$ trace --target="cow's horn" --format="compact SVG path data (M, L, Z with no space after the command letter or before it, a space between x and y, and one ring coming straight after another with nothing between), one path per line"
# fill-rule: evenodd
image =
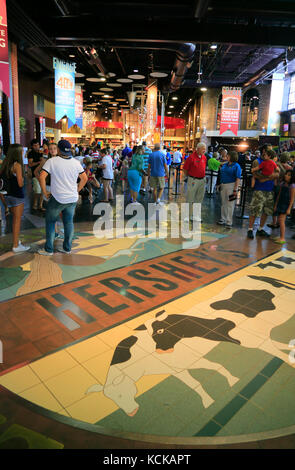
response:
M156 321L161 321L167 318L168 314L164 311L159 317L153 318L148 320L144 323L146 327L149 334L152 335L153 333L152 324Z
M93 393L95 392L99 392L103 390L103 386L100 384L96 384L92 386L88 388L88 389L85 394Z

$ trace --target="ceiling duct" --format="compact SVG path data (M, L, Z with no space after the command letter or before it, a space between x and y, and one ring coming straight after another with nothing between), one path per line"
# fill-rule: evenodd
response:
M137 93L137 92L132 91L130 92L131 91L127 92L128 99L130 107L133 108L135 101Z
M189 43L183 43L177 52L170 84L169 87L168 92L173 92L179 89L184 78L184 76L188 68L190 68L192 64L194 59L194 55L196 47L195 44Z

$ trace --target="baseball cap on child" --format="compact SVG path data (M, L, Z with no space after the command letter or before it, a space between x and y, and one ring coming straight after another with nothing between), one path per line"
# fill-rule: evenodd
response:
M71 144L69 141L65 140L60 140L58 143L58 149L59 149L61 154L65 156L71 156L72 158Z

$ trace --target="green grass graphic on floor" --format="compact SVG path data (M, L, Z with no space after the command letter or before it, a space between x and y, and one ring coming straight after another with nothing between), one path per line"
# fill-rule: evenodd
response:
M211 406L205 409L202 404L200 396L182 382L171 376L135 399L140 408L134 417L127 416L123 410L118 410L96 423L106 429L122 432L138 433L165 436L180 436L184 437L201 436L227 436L269 431L290 426L295 424L295 378L294 369L279 359L258 349L242 347L238 345L223 342L206 355L207 359L221 364L232 374L241 379L231 388L225 377L215 371L203 369L195 369L189 371L192 376L201 383L206 392L215 400ZM279 395L281 400L276 400Z

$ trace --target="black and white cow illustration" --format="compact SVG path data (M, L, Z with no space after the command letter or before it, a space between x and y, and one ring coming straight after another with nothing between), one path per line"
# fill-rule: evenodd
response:
M198 381L191 376L189 370L202 368L215 370L226 378L231 387L240 379L235 377L219 363L215 363L203 357L221 342L228 342L250 348L257 348L279 358L290 365L288 354L283 350L288 350L288 344L271 340L271 331L295 315L295 285L266 276L250 275L242 278L228 285L219 294L207 301L196 304L183 314L169 314L163 311L133 330L133 334L119 343L114 353L105 384L96 384L89 388L86 393L103 391L104 395L111 399L130 416L134 416L138 409L135 397L137 392L136 383L142 376L157 374L169 374L179 379L199 394L205 408L212 404L213 400ZM290 303L290 311L286 311L285 302ZM290 340L295 336L295 332L291 332ZM292 300L294 308L291 308Z

